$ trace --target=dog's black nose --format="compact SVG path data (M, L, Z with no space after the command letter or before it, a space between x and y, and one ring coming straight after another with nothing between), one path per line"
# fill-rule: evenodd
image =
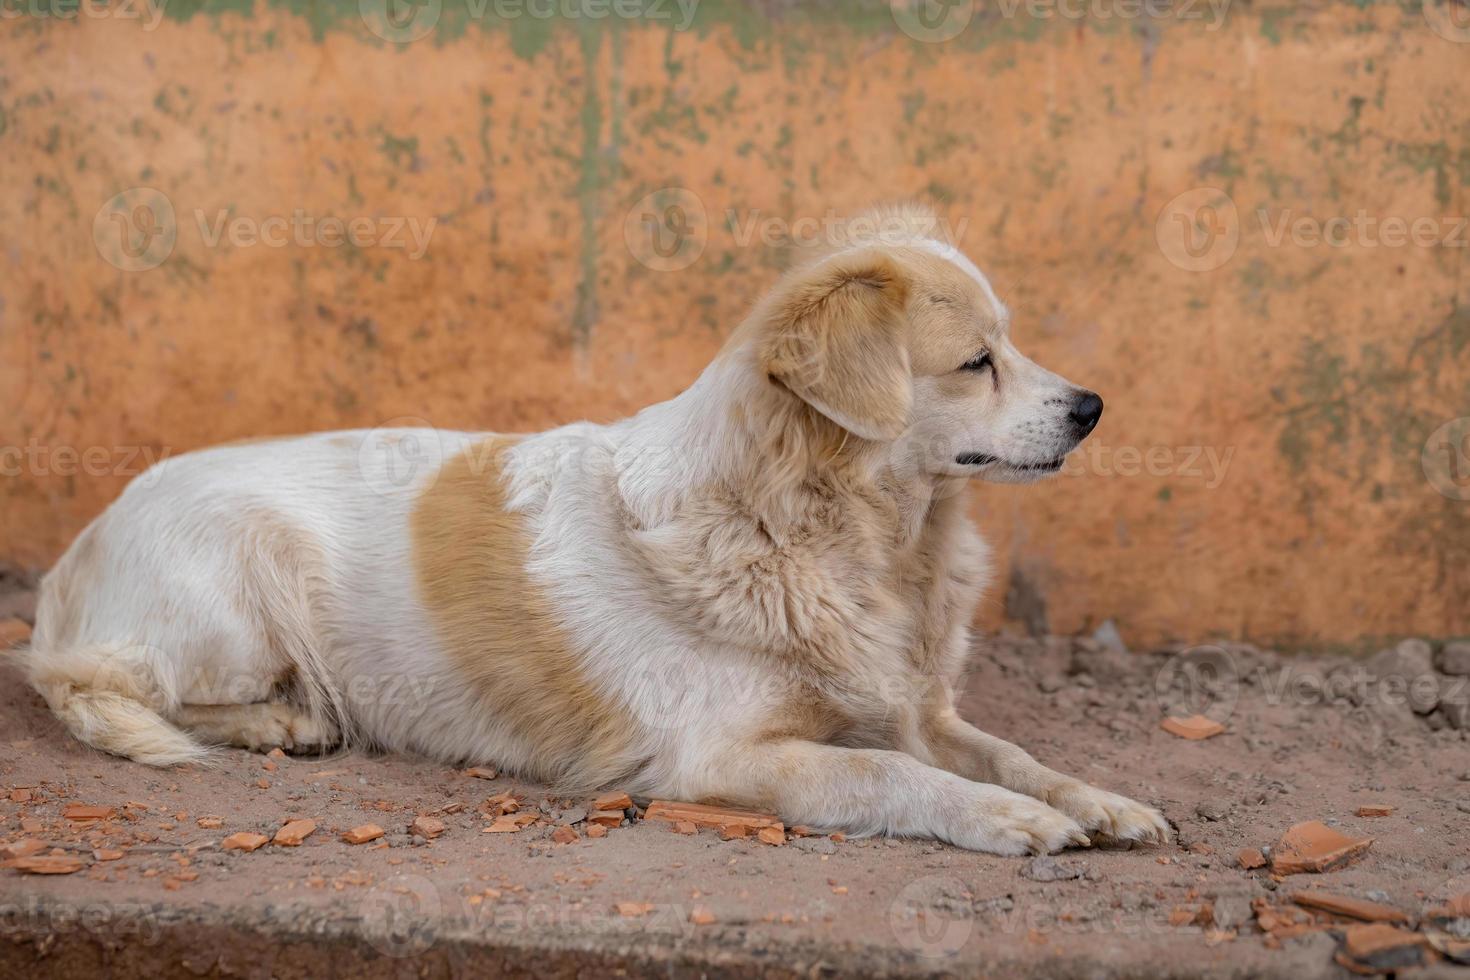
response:
M1071 419L1083 437L1091 432L1097 424L1102 414L1103 408L1103 401L1097 394L1090 392L1084 392L1074 404L1069 414Z

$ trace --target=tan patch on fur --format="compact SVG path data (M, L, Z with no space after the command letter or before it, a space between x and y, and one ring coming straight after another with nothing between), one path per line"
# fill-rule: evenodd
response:
M630 720L589 683L548 599L527 573L531 540L521 516L507 511L502 471L505 451L515 443L508 437L494 437L445 462L433 486L424 492L410 517L414 560L421 597L434 617L441 642L488 715L506 720L532 749L529 775L571 789L603 785L628 771L638 760L631 757Z
M910 282L911 301L909 307L911 334L909 353L914 374L934 376L950 374L973 356L994 345L1006 331L1002 310L995 307L978 283L948 260L913 248L894 249Z
M903 310L907 301L907 280L890 258L880 249L866 249L825 262L797 276L777 292L778 298L770 312L760 359L768 374L834 421L865 438L882 440L896 437L908 424L912 401Z

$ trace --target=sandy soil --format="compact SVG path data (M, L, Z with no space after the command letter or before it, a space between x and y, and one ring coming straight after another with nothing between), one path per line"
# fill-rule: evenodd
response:
M1470 734L1414 712L1351 661L1285 657L1237 645L1204 654L1121 652L1091 639L980 639L961 712L985 729L1020 743L1049 765L1160 806L1179 834L1172 846L1068 851L1057 860L1083 877L1048 881L1029 861L977 855L926 841L795 839L782 846L673 833L667 824L637 821L595 839L553 844L551 825L487 835L482 802L512 790L553 823L575 817L588 800L549 800L543 788L511 778L482 779L416 758L349 755L322 760L229 752L218 768L157 771L95 753L68 737L10 664L0 664L0 843L34 838L84 859L82 871L50 877L0 870L0 965L61 971L69 949L157 950L156 975L285 975L280 944L190 944L163 937L191 916L248 919L265 934L304 922L344 925L371 948L350 970L385 976L466 944L546 949L548 974L557 948L609 948L676 952L684 974L718 962L791 973L1000 972L1047 976L1347 976L1333 961L1343 926L1326 921L1294 938L1271 937L1259 929L1250 902L1311 888L1387 903L1417 919L1428 907L1470 890ZM1274 879L1268 870L1243 871L1234 857L1242 847L1270 847L1294 823L1314 819L1375 841L1365 857L1339 871ZM312 818L319 828L298 847L269 845L250 853L220 850L221 839L240 830L272 835L289 818ZM1183 696L1226 724L1226 733L1204 741L1178 739L1158 727ZM82 823L62 816L68 802L116 808L112 820ZM430 842L407 833L417 814L437 814L448 830ZM371 821L388 832L379 842L350 846L340 832ZM1355 816L1368 803L1395 807L1385 818ZM1412 975L1464 975L1442 962ZM93 851L120 850L118 860L97 861Z

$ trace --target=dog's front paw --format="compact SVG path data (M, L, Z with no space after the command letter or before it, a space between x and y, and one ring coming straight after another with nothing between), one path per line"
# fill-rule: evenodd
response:
M1126 797L1103 790L1074 779L1068 779L1045 793L1044 798L1050 806L1068 815L1089 833L1094 832L1116 839L1166 844L1170 838L1170 828L1159 811Z
M1088 846L1090 841L1077 822L1064 813L1036 799L996 787L984 787L978 799L972 802L959 824L938 835L959 847L1007 856L1053 853L1071 845Z

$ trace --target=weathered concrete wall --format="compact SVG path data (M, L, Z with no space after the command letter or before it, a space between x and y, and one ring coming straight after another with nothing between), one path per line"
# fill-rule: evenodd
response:
M0 31L0 229L1 557L42 567L116 494L145 457L242 437L419 418L444 427L528 430L582 417L608 420L684 388L785 260L773 220L823 219L880 199L929 198L1019 313L1016 335L1040 361L1104 394L1108 414L1068 476L1036 488L977 488L974 507L1007 564L984 619L997 623L1012 566L1059 631L1114 617L1132 642L1222 635L1352 646L1371 636L1470 632L1470 476L1464 430L1435 431L1470 412L1465 213L1470 171L1470 33L1444 8L1369 2L1311 8L1197 4L1148 16L1125 0L1096 0L1083 20L1015 4L954 5L970 22L950 41L875 4L697 3L691 20L670 0L639 18L549 18L434 0L374 20L383 3L226 0L77 10L64 0L8 0ZM360 218L355 244L330 248L303 218ZM1421 219L1419 243L1396 244L1391 219ZM561 0L572 12L603 9L597 0ZM666 219L655 241L642 216Z

